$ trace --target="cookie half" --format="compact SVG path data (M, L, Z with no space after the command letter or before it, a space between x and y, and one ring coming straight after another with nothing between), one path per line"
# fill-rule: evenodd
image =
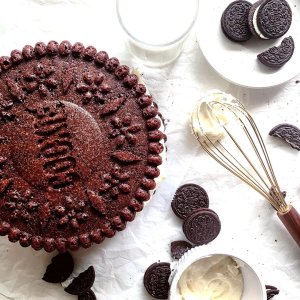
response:
M185 253L189 250L193 248L193 245L192 245L186 241L180 240L178 241L173 241L171 244L171 254L174 259L180 259L184 253Z
M65 289L66 292L73 295L81 295L85 294L90 291L91 287L92 287L95 280L95 271L93 266L90 266L88 269L81 273L76 277L73 280Z
M91 290L90 290L84 294L80 295L78 295L78 300L97 300L95 293Z
M250 9L252 5L250 2L242 0L238 0L229 4L223 13L221 19L221 26L224 33L231 41L241 42L249 40L253 36L249 28L248 21L248 16Z
M272 68L279 68L281 67L290 60L293 55L295 46L293 38L290 36L291 37L284 38L280 45L278 47L274 46L263 52L257 55L258 60L265 65Z
M300 129L293 125L284 123L276 126L269 132L269 135L272 136L278 137L285 141L287 143L293 148L299 151L300 151Z
M70 253L68 252L64 252L66 253L61 253L52 258L51 263L47 267L46 271L42 279L47 282L52 283L59 283L64 281L70 276L73 271L74 267L74 262L72 257Z
M254 12L249 13L249 16L252 16L252 20L250 21L251 27L253 26L252 30L254 29L256 35L262 39L275 39L280 37L284 35L289 29L291 25L292 21L292 12L290 7L287 1L283 0L266 0L262 1L257 1L260 3L255 3L254 5L256 8Z

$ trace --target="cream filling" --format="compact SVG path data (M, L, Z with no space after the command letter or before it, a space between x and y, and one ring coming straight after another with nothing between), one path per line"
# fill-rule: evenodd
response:
M191 119L191 123L192 131L195 136L200 143L206 142L209 143L215 143L225 137L225 132L223 126L228 123L229 119L232 114L225 113L224 108L224 104L233 105L237 105L238 101L232 95L224 93L220 91L216 90L212 90L202 97L192 113Z
M180 278L177 285L177 292L180 300L240 300L242 296L244 287L244 281L242 273L238 264L232 257L224 255L214 255L199 260L190 265L183 273Z
M263 35L260 30L258 26L257 19L258 9L259 11L260 6L258 6L258 7L255 11L253 17L253 24L255 31L259 36L260 38L265 39L269 39Z

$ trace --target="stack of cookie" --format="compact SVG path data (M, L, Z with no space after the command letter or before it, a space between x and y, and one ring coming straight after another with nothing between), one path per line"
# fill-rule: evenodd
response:
M171 254L174 259L179 259L186 252L195 246L207 244L216 238L220 232L221 226L220 220L216 212L208 208L209 206L209 199L206 191L198 185L190 183L181 186L177 189L172 202L171 205L173 211L179 218L183 220L183 231L186 237L191 243L183 240L171 242ZM144 285L148 293L155 298L160 299L168 299L169 287L169 277L171 273L171 267L169 262L157 262L148 267L144 275Z
M178 188L174 196L171 206L174 213L183 220L183 232L188 240L195 245L203 245L209 243L217 237L221 228L221 224L217 213L207 207L209 207L209 199L205 190L197 184L185 184Z
M222 15L221 22L222 29L227 38L235 42L243 42L247 41L253 36L261 40L277 39L285 35L290 28L292 21L292 11L287 1L283 0L259 0L252 5L250 2L243 0L238 0L229 4ZM292 57L295 47L293 38L290 36L283 39L281 43L278 47L274 46L263 52L257 55L258 60L266 66L274 68L278 68L284 65Z

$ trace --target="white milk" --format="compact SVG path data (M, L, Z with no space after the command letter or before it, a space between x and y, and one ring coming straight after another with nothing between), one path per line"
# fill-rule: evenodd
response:
M180 53L185 39L195 20L198 7L198 0L118 0L119 17L122 26L129 36L129 48L133 54L142 60L145 64L154 66L168 63L177 57Z

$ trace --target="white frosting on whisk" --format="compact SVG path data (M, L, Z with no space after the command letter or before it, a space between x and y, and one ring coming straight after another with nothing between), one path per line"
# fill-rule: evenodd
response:
M220 139L224 138L225 132L222 126L227 124L229 120L227 119L229 118L228 114L224 113L224 104L234 105L238 105L239 102L232 95L222 92L218 90L210 90L206 95L202 97L197 105L194 110L191 117L191 124L193 133L200 142L209 141L212 143L216 143Z

